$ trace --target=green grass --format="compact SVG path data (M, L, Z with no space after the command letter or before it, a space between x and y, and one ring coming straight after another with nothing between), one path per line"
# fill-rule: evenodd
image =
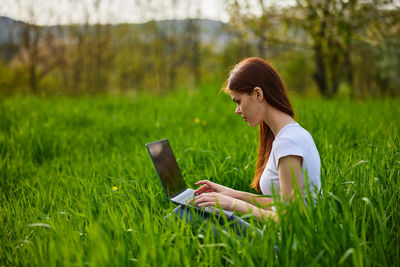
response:
M199 179L207 178L240 190L250 191L249 186L254 171L258 129L249 127L234 112L235 105L227 95L211 93L211 89L195 93L174 92L164 96L141 94L135 97L55 98L43 99L31 97L19 97L0 100L0 237L0 265L69 266L135 265L146 266L195 265L203 266L224 265L265 266L274 264L288 266L321 265L400 266L399 211L400 193L400 100L371 100L364 102L333 100L293 99L298 122L311 133L319 150L322 162L323 198L319 199L317 206L302 214L294 206L282 217L279 226L270 221L263 225L249 217L249 221L263 229L265 237L236 238L232 232L221 232L217 239L206 225L195 226L165 218L175 206L166 200L144 143L168 137L187 183L191 185ZM279 248L279 254L274 253L275 242Z

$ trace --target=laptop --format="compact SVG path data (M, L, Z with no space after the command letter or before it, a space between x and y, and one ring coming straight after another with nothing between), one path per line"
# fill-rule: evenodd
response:
M220 209L208 206L203 209L189 203L195 197L194 190L187 187L181 173L167 138L159 141L146 144L149 153L160 180L166 196L171 202L185 206L190 206L198 210L211 214L219 215ZM232 211L221 210L229 218L233 215Z

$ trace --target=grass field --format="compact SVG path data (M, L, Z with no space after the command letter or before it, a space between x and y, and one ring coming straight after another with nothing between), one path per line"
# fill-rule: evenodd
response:
M295 266L315 265L400 266L400 193L400 100L371 100L363 102L339 100L293 99L297 121L312 134L321 156L322 166L323 197L318 199L317 206L303 213L296 208L288 208L279 225L269 222L262 225L250 216L245 219L264 230L264 239L253 236L238 239L229 229L226 233L219 226L220 234L216 239L211 228L204 225L195 226L166 218L175 205L167 202L144 143L168 137L187 183L191 185L199 179L207 178L240 190L248 191L255 164L258 128L251 128L234 112L235 104L225 95L206 90L195 93L174 92L162 97L143 93L132 97L50 98L19 97L0 100L0 237L0 265L67 266L118 266L125 265L158 266L185 265L212 266L216 265L259 266L272 265ZM278 255L273 251L276 243L279 249Z

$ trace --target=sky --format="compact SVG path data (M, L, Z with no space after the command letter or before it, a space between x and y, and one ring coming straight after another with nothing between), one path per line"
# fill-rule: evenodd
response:
M228 22L229 16L225 9L225 4L226 0L0 0L0 16L6 16L15 19L41 25L48 25L78 23L83 23L87 21L91 23L139 23L151 20L179 19L192 18L201 18L217 20ZM296 0L267 0L267 2L283 5L293 4ZM255 15L258 10L254 10Z

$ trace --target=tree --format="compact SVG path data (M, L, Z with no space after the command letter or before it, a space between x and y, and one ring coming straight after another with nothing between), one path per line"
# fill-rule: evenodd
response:
M279 45L283 42L278 38L280 27L281 17L274 5L272 5L270 1L263 0L251 1L226 0L228 13L230 14L230 23L233 28L242 33L241 35L246 37L250 43L256 47L258 56L265 58L268 56L268 52L271 51L271 47L278 43ZM256 13L253 11L255 10L259 11Z
M37 20L38 16L37 11L38 8L31 2L16 1L19 8L23 9L27 12L28 18L26 22L20 24L21 30L21 35L19 47L19 51L16 57L13 61L13 64L27 68L28 84L29 90L35 94L39 92L39 84L41 80L54 71L59 63L60 48L61 44L59 39L56 36L56 27L45 27L37 25Z
M341 77L342 67L345 61L343 56L345 50L344 43L348 48L351 41L351 34L347 34L351 29L344 18L347 14L346 9L347 5L344 1L326 0L297 0L297 5L301 12L298 17L294 17L293 21L304 29L311 39L311 46L314 52L314 57L316 69L313 76L321 94L325 96L331 96L335 95L338 89ZM346 29L343 33L342 29Z
M314 52L314 57L316 68L314 78L322 95L330 97L336 94L341 82L346 82L352 89L352 94L355 95L355 80L368 80L372 78L360 71L365 63L363 59L370 58L369 69L375 69L374 74L370 73L379 84L388 84L386 77L381 82L376 74L379 70L380 59L371 57L370 53L380 53L381 57L388 54L392 45L386 46L396 39L394 32L399 33L398 7L393 7L388 8L388 4L393 4L394 1L386 1L376 0L372 1L350 0L297 0L297 6L300 12L292 18L294 23L302 27L311 39L311 46ZM371 46L370 32L376 32ZM358 82L357 87L361 90L363 85ZM356 57L360 58L358 62L354 62ZM400 70L398 64L394 69ZM375 30L378 26L379 32ZM371 87L372 83L366 86ZM386 86L380 89L385 90Z

